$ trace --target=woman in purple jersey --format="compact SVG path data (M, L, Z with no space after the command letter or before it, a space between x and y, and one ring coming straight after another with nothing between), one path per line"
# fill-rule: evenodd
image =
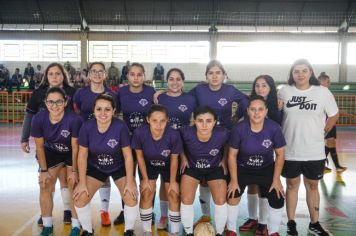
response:
M77 113L80 114L84 121L93 118L93 105L96 98L99 94L107 93L111 95L116 99L116 94L109 89L105 84L105 82L107 75L105 68L105 65L101 62L92 62L89 67L88 77L90 81L89 85L85 87L80 89L75 93L74 98L74 108ZM111 222L109 213L109 209L110 197L111 189L110 180L108 179L99 191L101 202L101 222L102 226L110 226Z
M282 216L282 209L284 205L284 192L280 178L284 162L284 147L286 143L279 125L273 121L266 118L268 110L264 96L251 96L249 105L247 111L249 119L239 123L232 129L229 144L228 166L231 180L228 186L228 216L227 227L228 229L227 236L236 236L236 224L238 213L237 205L244 190L247 185L256 184L259 186L261 197L267 197L269 204L269 210L268 229L261 224L260 230L255 235L262 236L266 236L270 235L277 236ZM274 153L277 159L274 162Z
M73 110L73 103L72 99L75 92L75 88L71 87L69 84L67 75L62 65L56 62L55 62L48 65L46 69L43 77L39 87L35 90L33 92L26 106L26 110L22 128L21 141L21 147L24 152L29 153L30 151L29 140L31 129L31 123L33 116L41 110L47 108L44 102L46 95L47 90L52 87L58 87L62 88L65 92L67 97L67 108ZM66 168L62 168L58 178L60 182L60 189L63 202L64 213L63 217L63 221L66 225L71 223L71 216L70 205L69 205L71 198L68 188L66 172ZM38 225L42 226L42 221L41 216L38 220Z
M221 126L230 129L233 123L233 116L237 120L244 116L248 101L248 97L232 85L224 84L224 80L227 76L226 70L220 62L216 60L212 60L207 64L205 74L207 82L199 84L192 89L189 93L193 95L196 99L198 106L208 106L212 108L217 115L217 126ZM199 198L203 215L198 221L197 223L206 221L210 221L210 201L211 195L207 186L206 183L202 183L199 189L200 194ZM238 103L238 108L235 115L232 112L233 103Z
M181 218L184 229L187 235L193 235L193 231L194 209L193 204L197 187L201 181L207 182L215 204L215 222L217 235L222 235L223 233L227 218L226 191L227 189L224 170L221 163L225 162L224 157L225 146L228 140L228 129L221 127L216 127L217 117L213 109L207 106L197 107L193 114L193 118L194 126L190 127L182 127L180 130L184 146L182 173L183 173L180 187L181 189Z
M52 195L55 188L55 184L62 167L66 167L69 189L71 193L75 185L78 181L77 170L77 165L78 145L77 138L82 121L74 112L64 109L67 105L66 93L60 87L53 87L48 90L45 100L47 110L43 110L36 114L32 121L31 135L34 137L36 146L36 154L40 168L39 182L40 188L40 203L42 220L44 226L40 236L48 236L53 234L53 222L52 217L53 203L53 199ZM80 224L74 211L73 203L70 197L70 205L73 213L71 221L72 227L71 236L79 235L80 231Z
M136 219L138 209L137 202L137 191L134 176L134 167L130 144L130 138L128 129L125 123L121 120L114 118L115 110L115 103L113 97L107 94L99 94L95 100L94 107L94 115L95 119L89 120L84 123L80 130L78 142L79 142L78 164L79 178L79 182L74 192L75 206L84 232L82 236L94 235L92 227L90 202L93 196L96 192L105 182L111 175L126 205L124 210L125 218L125 236L134 235L133 229Z
M239 228L240 231L247 231L256 229L255 236L267 231L268 203L267 198L263 198L259 197L259 190L257 185L249 185L247 197L248 209L249 218ZM278 101L276 88L274 80L271 76L267 75L260 75L254 80L252 88L251 96L255 96L257 95L261 96L265 99L267 106L268 110L267 117L281 125L282 117L282 111L278 109ZM259 216L256 215L259 208Z
M144 84L145 78L145 69L143 65L135 62L128 66L127 80L128 78L128 85L120 88L118 95L118 100L119 106L123 115L123 119L126 123L129 129L131 134L135 131L134 130L144 124L147 113L153 102L153 95L155 92L153 88ZM125 220L123 212L121 211L117 218L114 221L114 225L123 224ZM136 160L135 156L136 152L133 152L134 160ZM124 204L122 201L122 206L124 209ZM152 222L154 223L154 217Z
M157 99L158 103L166 107L168 111L169 124L172 128L177 129L183 126L190 125L192 113L196 107L196 102L194 96L183 92L184 83L185 77L183 71L177 68L171 68L167 73L166 82L167 80L167 90L159 95ZM160 197L161 216L157 226L158 229L163 229L167 228L168 224L168 201L165 190L164 185L161 184L159 197Z
M178 160L178 156L183 150L182 144L179 132L167 126L168 120L168 111L163 105L152 105L149 111L146 119L148 124L140 127L135 130L132 140L132 147L136 152L141 182L140 183L141 196L140 203L140 213L143 224L144 231L144 235L152 235L151 231L152 211L152 202L156 187L156 182L159 175L161 176L161 180L166 192L166 196L168 196L169 206L170 235L179 235L180 221L179 202L180 204L179 191L179 185L177 181Z

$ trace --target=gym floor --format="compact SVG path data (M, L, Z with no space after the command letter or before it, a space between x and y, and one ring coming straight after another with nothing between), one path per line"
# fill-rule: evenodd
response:
M41 230L36 223L40 213L38 200L39 190L37 182L37 163L34 157L34 146L31 142L31 154L26 154L21 151L19 143L21 129L20 125L0 125L0 212L0 236L37 236ZM320 212L320 221L334 236L347 236L356 235L356 157L356 128L344 127L338 127L337 147L341 164L349 168L341 175L337 175L334 171L325 175L324 179L320 181L320 193L321 197ZM95 235L109 236L114 235L123 235L124 225L105 227L101 227L99 211L100 207L99 193L97 193L91 203L93 215ZM62 202L59 189L58 182L54 199L54 236L69 235L71 225L64 225L62 221L63 215ZM296 219L299 235L308 235L307 230L309 222L309 215L306 203L304 186L301 185ZM117 188L112 188L110 207L111 220L113 221L121 209L121 200ZM246 197L244 194L239 210L238 226L247 219ZM285 235L287 218L285 213L280 230L280 235ZM195 205L195 218L199 217L201 213L199 204L196 198ZM155 211L157 221L159 218L159 202L156 197ZM142 228L138 220L136 227L136 235L142 235ZM168 235L167 231L154 231L156 235ZM254 235L253 231L239 234L246 236ZM334 168L331 163L330 167Z

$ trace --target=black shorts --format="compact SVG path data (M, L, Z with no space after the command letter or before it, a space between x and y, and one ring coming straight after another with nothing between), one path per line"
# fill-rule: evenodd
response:
M313 180L319 180L323 178L323 173L326 159L322 159L324 160L310 161L290 161L286 160L282 171L282 176L286 178L295 178L301 175L301 174L308 179Z
M168 183L170 182L170 167L169 163L165 166L154 166L147 162L146 163L146 170L149 180L157 180L159 175L160 175L163 182ZM139 171L139 177L141 181L142 179L142 177L140 169ZM179 178L177 177L175 181L179 182ZM177 175L178 175L179 170L177 170Z
M332 126L334 127L326 134L325 139L331 138L335 138L336 140L336 126Z
M71 152L67 154L57 153L46 148L44 149L45 153L45 156L47 168L54 168L60 165L67 166L72 166L72 154ZM36 158L38 161L38 157L36 154Z
M186 168L184 171L183 175L187 175L192 177L200 181L204 181L208 182L209 181L221 179L226 180L226 176L224 175L224 171L223 167L219 167L203 169L191 168Z
M274 169L274 163L268 166L261 169L254 169L246 168L239 166L238 169L238 183L240 188L240 192L236 191L233 198L236 198L242 196L244 192L247 185L255 184L259 186L260 194L261 198L267 198L270 206L273 208L278 209L282 208L284 205L284 197L278 198L277 194L275 190L269 192L269 190L273 181Z
M88 164L87 169L87 176L90 176L102 182L106 182L106 181L110 176L112 177L115 182L116 180L126 176L126 172L125 167L122 167L117 170L110 173L105 173L92 166Z

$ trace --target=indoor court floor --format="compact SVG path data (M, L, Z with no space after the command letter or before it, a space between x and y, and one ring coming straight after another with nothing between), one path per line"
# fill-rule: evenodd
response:
M41 230L36 223L40 213L38 201L39 189L37 182L37 164L34 157L34 147L32 142L30 155L21 152L19 142L21 129L20 125L0 125L0 132L0 236L37 236ZM341 175L336 175L334 171L325 175L320 184L321 201L320 208L321 213L320 220L321 224L327 227L334 236L356 236L356 128L344 127L338 129L338 138L337 142L340 162L349 169ZM116 235L123 235L124 225L107 227L100 227L99 206L99 197L97 192L92 202L92 207L95 235L109 236ZM60 236L69 235L70 225L63 225L62 219L63 215L62 204L58 183L54 199L54 236ZM306 204L304 187L301 185L296 219L299 235L304 236L308 235L307 228L309 221L309 216ZM110 211L112 222L121 209L121 200L117 189L112 188ZM244 222L247 217L246 200L244 196L239 209L238 225ZM285 213L279 234L285 235L287 218ZM200 217L200 209L197 199L195 205L195 218ZM136 235L143 235L139 219L136 225ZM155 211L157 221L159 218L159 203L156 197ZM168 235L167 231L155 231L155 235ZM239 234L247 236L254 235L253 232Z

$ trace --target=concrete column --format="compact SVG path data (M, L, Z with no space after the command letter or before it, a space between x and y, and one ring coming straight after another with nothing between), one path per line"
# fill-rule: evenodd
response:
M339 78L338 82L347 82L347 36L346 34L348 33L344 33L340 35L339 46Z
M87 63L89 59L88 56L88 32L86 31L82 31L81 33L80 31L80 35L81 51L81 57L80 66L82 69L87 67Z
M209 54L210 60L216 59L217 55L217 48L218 34L218 30L214 25L209 28L209 39L210 49Z

